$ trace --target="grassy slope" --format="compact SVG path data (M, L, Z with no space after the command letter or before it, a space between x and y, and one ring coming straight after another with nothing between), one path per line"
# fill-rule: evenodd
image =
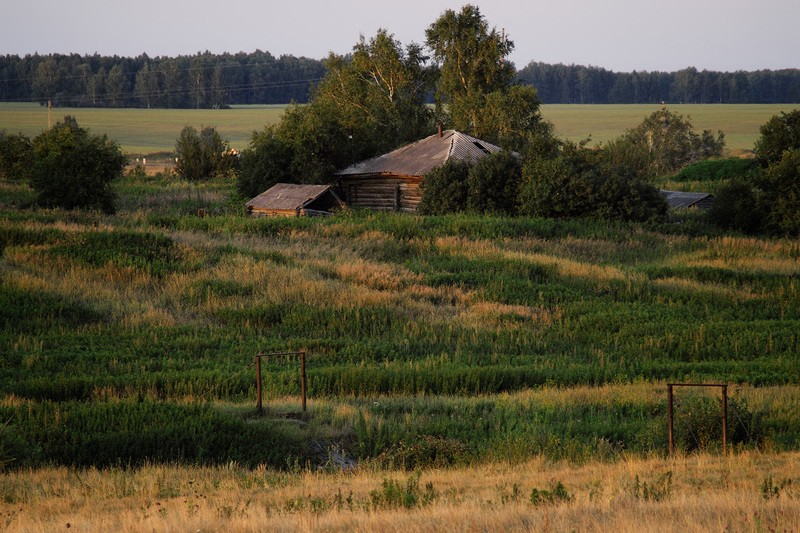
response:
M663 450L664 435L664 380L722 380L749 385L733 392L740 402L739 445L798 449L797 415L800 247L797 241L718 235L692 216L660 226L462 216L424 218L399 215L356 214L323 220L291 219L254 220L241 215L241 201L231 201L231 183L218 181L197 186L154 178L128 178L118 184L120 212L114 216L9 208L2 212L0 388L7 398L0 410L13 424L1 459L16 458L16 464L141 462L146 459L217 462L232 458L244 464L319 461L318 446L338 445L359 458L412 467L541 455L575 460ZM284 416L280 402L268 419L252 420L254 353L308 348L312 422L299 426ZM299 393L296 363L279 359L266 366L264 384L268 399ZM617 386L594 393L575 392L570 401L550 403L556 387ZM2 195L19 203L31 194L23 186L5 182ZM700 415L685 422L711 435L716 430ZM540 395L527 396L524 390L545 386ZM200 206L211 214L202 220L194 216ZM231 408L202 403L213 399ZM694 446L684 430L684 447Z
M167 110L62 108L53 110L53 121L60 120L66 113L75 116L81 125L118 141L126 152L132 154L147 154L174 150L175 141L184 126L215 126L234 148L242 149L247 146L252 132L278 120L285 106L243 106L228 110ZM542 116L554 123L558 135L577 141L591 136L593 142L604 142L616 138L626 130L639 124L643 118L658 109L659 105L543 105ZM758 135L759 127L773 115L792 110L792 105L669 105L670 110L690 116L695 127L699 129L722 130L726 135L727 147L732 150L751 149ZM21 131L30 136L34 136L47 126L47 109L36 104L0 104L0 128L13 132Z

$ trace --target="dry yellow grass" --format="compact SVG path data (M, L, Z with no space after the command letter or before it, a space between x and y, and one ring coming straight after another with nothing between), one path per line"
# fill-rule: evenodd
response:
M58 468L6 473L0 476L0 527L13 532L85 531L586 531L638 532L643 531L792 531L800 527L800 453L770 455L747 453L722 457L702 455L664 459L629 459L614 463L592 463L579 467L537 459L521 464L491 464L461 469L428 471L421 473L420 488L429 484L436 495L431 502L407 508L377 503L371 493L381 493L384 479L398 480L403 488L410 474L396 471L359 471L355 473L280 473L261 468L245 471L233 465L212 468L153 466L130 470L74 470ZM529 500L532 488L546 489L561 481L570 499L535 505ZM669 476L671 483L656 497L645 497L644 484L653 487Z

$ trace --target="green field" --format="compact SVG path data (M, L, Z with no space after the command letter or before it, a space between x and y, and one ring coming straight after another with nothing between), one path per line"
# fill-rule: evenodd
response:
M320 446L338 446L360 461L413 468L544 456L578 461L663 453L666 434L665 381L724 381L732 384L731 440L736 447L794 451L800 447L800 244L797 240L757 238L721 233L693 214L658 225L471 216L423 217L399 214L351 213L325 219L247 218L229 180L192 184L166 177L127 177L116 184L119 212L114 216L25 208L32 195L24 184L2 181L0 221L0 420L10 422L0 434L0 461L25 466L48 464L121 465L151 461L258 464L284 468L320 461ZM304 425L287 415L298 408L299 381L296 362L280 358L265 364L264 387L269 406L267 418L255 418L254 354L291 349L308 349L311 414ZM713 397L690 395L681 409L681 448L718 447L718 405Z
M240 149L246 148L253 131L262 129L265 125L278 122L286 106L243 106L225 110L113 109L83 108L57 108L52 110L52 121L62 120L65 115L73 115L82 127L90 128L94 133L103 133L120 143L125 152L132 155L144 155L160 152L172 152L180 132L184 126L214 126L233 147ZM0 104L0 128L12 132L20 131L29 136L35 136L48 126L48 112L46 108L37 104Z
M279 120L284 106L244 106L226 110L175 110L59 108L52 111L54 121L68 114L75 116L82 126L90 128L96 133L104 133L119 142L127 153L139 155L173 150L178 135L184 126L215 126L234 148L243 149L248 145L251 133ZM576 141L591 137L593 142L604 142L615 138L629 128L635 127L646 116L661 107L657 105L559 105L542 105L542 115L555 124L557 135ZM772 116L797 107L790 105L669 105L670 109L684 115L690 115L696 129L722 130L726 135L727 147L732 150L751 149L759 134L759 127ZM0 104L0 128L13 132L21 131L30 136L34 136L47 126L47 108L35 104Z

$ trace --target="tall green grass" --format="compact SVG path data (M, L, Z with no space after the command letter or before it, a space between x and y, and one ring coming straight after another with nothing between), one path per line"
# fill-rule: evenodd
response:
M0 392L19 399L33 410L104 412L105 420L139 407L107 407L108 399L147 400L168 412L184 400L255 403L255 353L307 349L309 396L315 400L354 402L364 417L339 422L356 430L359 454L380 462L425 462L440 453L457 461L487 458L491 447L557 455L562 448L575 457L597 453L618 441L637 453L652 451L662 436L653 419L662 415L663 406L637 405L641 427L626 421L627 408L536 418L534 411L509 410L494 426L506 440L498 444L488 434L472 439L455 418L438 428L439 414L423 415L432 421L411 431L415 417L442 396L488 396L496 406L499 395L533 388L682 381L721 381L762 386L800 384L800 244L790 240L744 237L709 228L701 219L683 218L655 225L453 215L437 217L353 212L325 219L247 218L233 199L232 184L218 179L195 189L171 179L128 176L117 185L123 207L115 216L17 207L0 211ZM263 385L267 399L300 394L297 361L279 358L265 363ZM408 405L413 419L386 431L371 425L378 414L365 404L375 398L420 397ZM796 447L796 414L782 416L766 434L784 448ZM144 454L160 460L211 461L236 452L224 451ZM28 431L23 413L8 411L24 441L32 445L45 436ZM547 433L568 423L570 415L589 421L554 440ZM218 415L189 409L187 432L196 418L213 427ZM518 433L510 430L526 416L542 424ZM218 206L202 219L194 207ZM85 429L81 424L62 430L67 437ZM177 433L168 434L163 445L172 446ZM98 426L85 426L89 440ZM303 458L305 451L284 451ZM483 415L470 411L467 421Z

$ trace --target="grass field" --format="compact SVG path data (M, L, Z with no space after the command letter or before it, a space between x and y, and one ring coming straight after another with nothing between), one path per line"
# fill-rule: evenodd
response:
M800 244L795 240L745 237L721 233L691 214L659 225L468 216L426 217L356 212L326 219L253 219L246 216L229 180L194 185L165 177L128 177L117 183L119 213L113 216L23 208L31 194L23 184L4 181L0 231L3 253L0 265L0 388L8 400L0 405L0 419L14 421L5 434L6 453L19 465L59 464L108 465L156 460L201 463L234 459L244 465L318 462L320 453L311 443L340 446L358 460L412 466L460 464L497 458L542 456L579 461L625 453L648 454L664 450L666 406L663 383L668 380L721 381L742 385L735 395L736 447L795 451L800 441L797 395L800 378ZM310 425L299 427L277 406L271 418L253 420L255 352L309 349L309 395L319 404ZM688 397L682 447L691 450L715 432L714 397ZM299 393L296 363L280 359L265 366L264 389L270 400ZM572 401L551 403L560 388L576 389ZM606 395L580 392L586 387L621 386ZM530 397L524 391L540 388L545 392ZM195 216L201 206L210 216Z
M175 141L184 126L215 126L236 149L246 148L252 132L279 120L284 106L243 106L227 110L168 110L59 108L52 111L54 121L68 114L75 116L82 126L91 128L95 133L104 133L119 142L127 153L140 155L174 150ZM591 137L593 142L603 142L614 139L626 130L639 124L646 116L661 107L657 105L543 105L542 116L554 123L559 136L576 141ZM732 150L751 149L759 134L759 127L772 116L792 109L797 106L776 104L772 105L669 105L670 109L684 115L690 115L696 129L722 130L726 135L727 148ZM0 104L0 128L13 132L21 131L33 137L47 127L47 109L36 104Z
M797 530L800 477L800 241L722 233L697 213L684 213L657 225L460 215L434 217L354 211L323 219L248 218L230 180L188 183L171 175L129 175L113 184L119 196L116 215L34 208L27 184L0 180L0 528L14 531L97 530L418 530L644 530L656 523L674 531ZM666 381L729 382L729 455L720 456L720 402L715 391L681 390L676 405L677 459L666 460ZM298 362L280 357L264 363L265 415L255 414L255 353L307 349L310 411L300 414Z
M497 463L418 473L364 470L354 473L309 472L283 473L263 468L244 469L235 464L206 468L151 465L138 469L77 470L56 468L0 474L0 523L7 532L94 531L287 531L411 531L450 532L473 531L563 531L638 533L644 531L687 533L714 531L756 532L796 531L800 524L800 454L769 455L747 453L726 457L699 455L668 460L627 458L613 464L593 463L577 466L538 459L516 463Z
M214 126L234 148L243 149L248 145L252 132L279 120L286 106L244 106L224 110L115 109L77 108L57 108L52 110L53 123L67 115L73 115L82 127L88 127L95 133L103 133L120 143L125 153L137 155L174 151L176 141L183 127L190 124L198 129L202 126ZM0 107L0 128L12 132L20 131L29 136L35 136L48 126L48 113L46 107L35 104L14 104L2 103Z

